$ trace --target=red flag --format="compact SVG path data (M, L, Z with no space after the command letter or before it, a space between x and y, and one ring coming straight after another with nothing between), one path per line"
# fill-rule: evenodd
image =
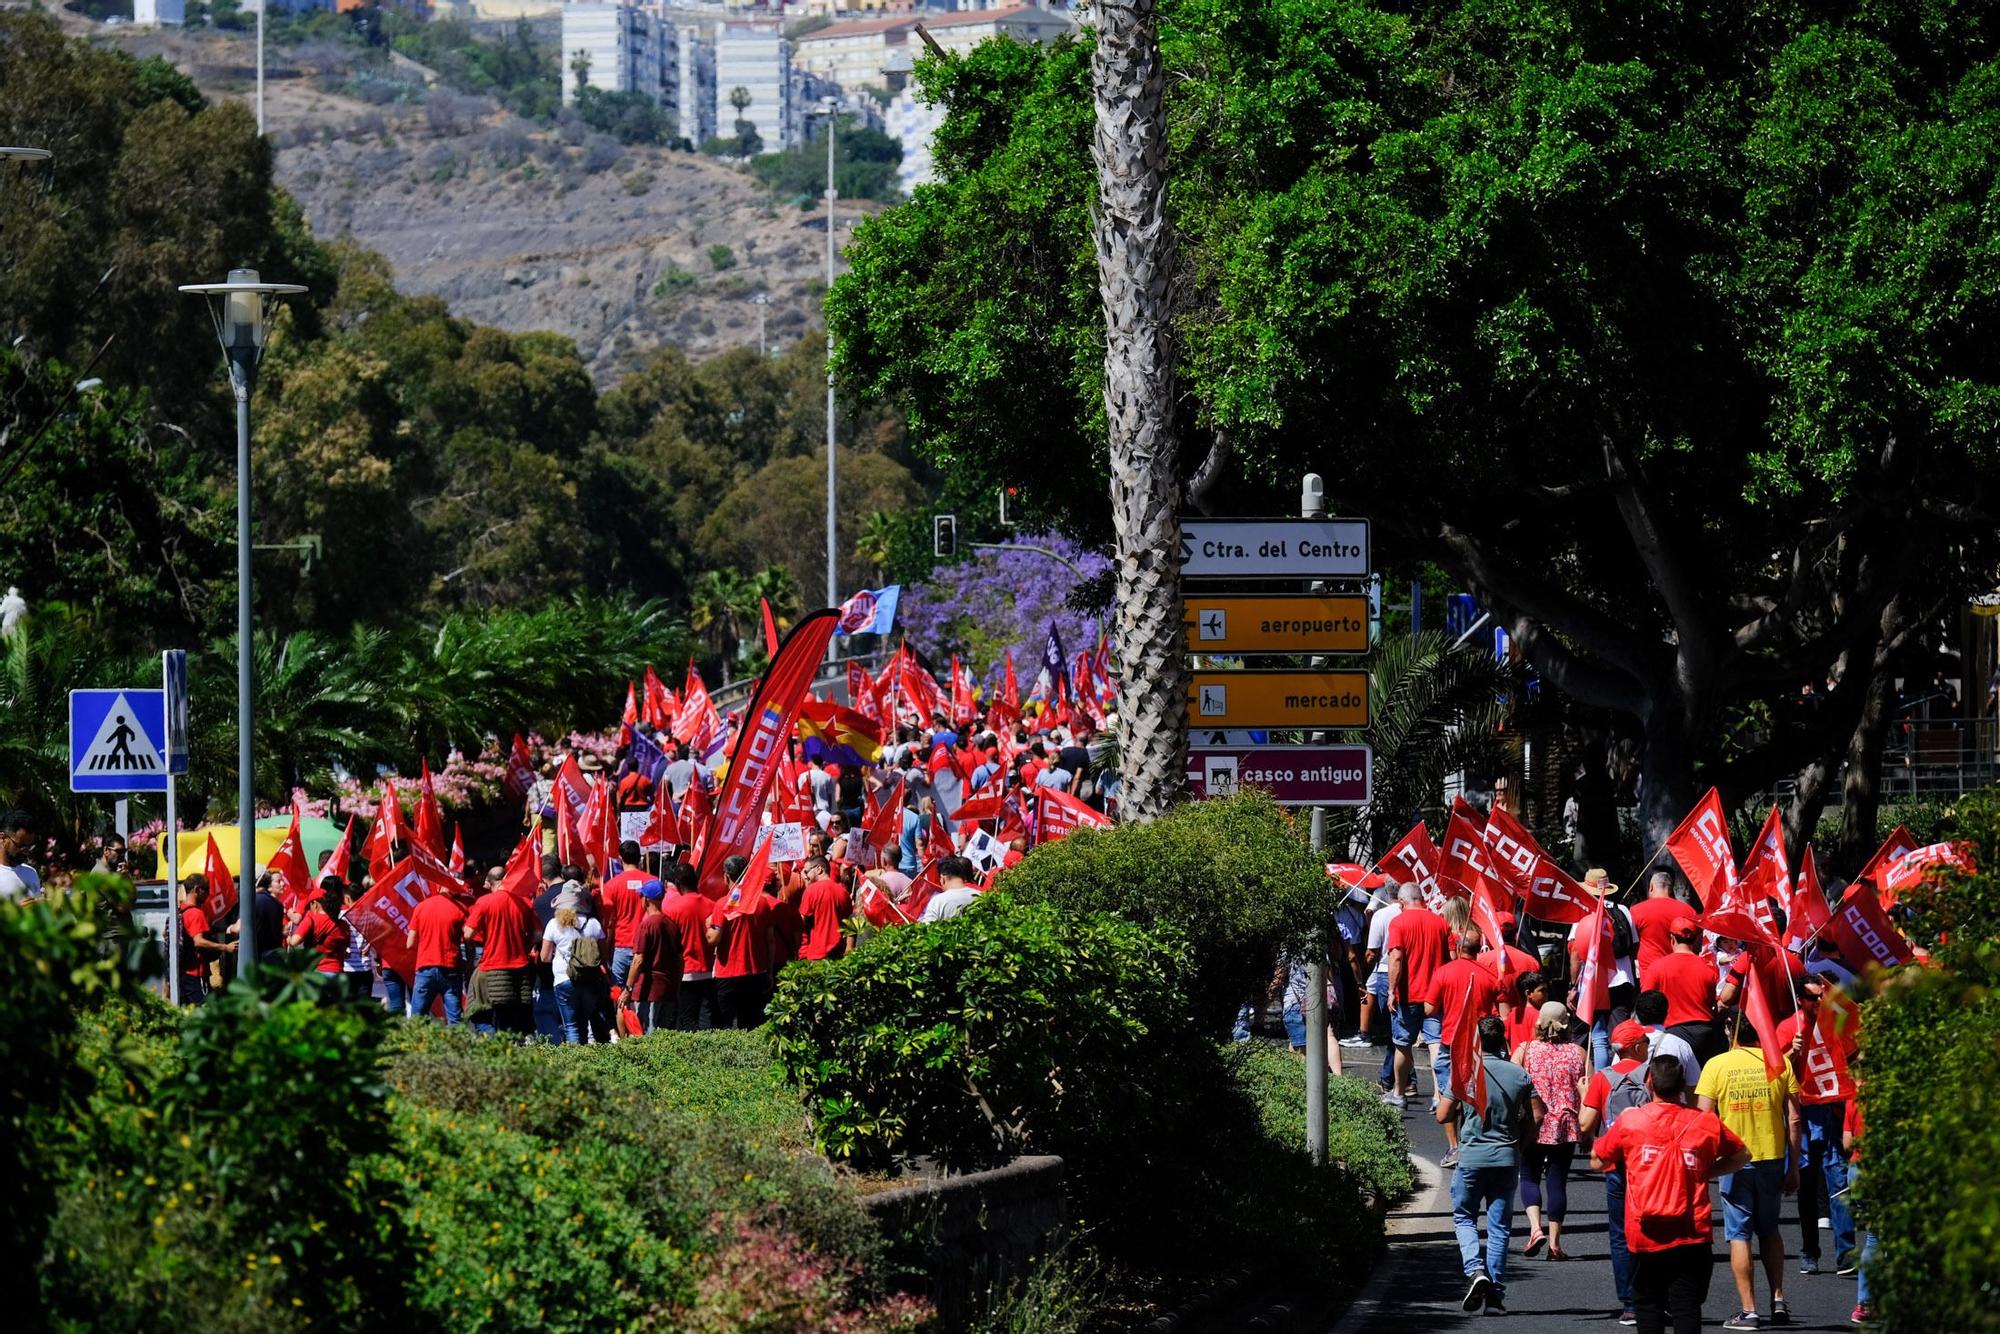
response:
M732 753L726 778L717 796L713 827L702 847L698 870L702 892L715 899L727 892L721 866L726 856L750 854L758 823L801 708L838 621L838 613L827 608L807 616L789 632L764 675L744 715L744 723Z
M1877 879L1880 903L1885 909L1894 907L1902 892L1930 878L1938 869L1947 869L1966 875L1972 875L1976 870L1969 843L1940 842L1910 851L1888 866Z
M1079 828L1101 829L1111 827L1112 821L1077 798L1052 788L1037 789L1036 800L1038 811L1038 843L1050 842L1064 837Z
M1858 882L1852 884L1832 918L1824 937L1836 946L1849 967L1858 972L1871 964L1895 968L1916 958L1914 950L1896 927L1890 922L1874 894L1866 885Z
M420 902L436 893L453 893L458 887L449 875L413 855L396 864L374 884L361 902L345 914L349 924L362 933L386 968L400 976L406 987L414 985L415 952L406 942L410 914Z
M1767 901L1774 899L1789 916L1793 891L1789 863L1784 843L1782 819L1778 808L1774 804L1747 855L1739 878L1738 894L1754 908L1761 909L1758 916L1767 922L1772 919Z
M1899 825L1875 852L1854 878L1855 883L1876 884L1878 876L1896 862L1919 846L1906 825Z
M578 848L587 865L602 879L610 874L609 861L604 854L605 840L609 832L615 849L616 814L612 807L608 785L601 776L592 784L585 807L577 816L576 831Z
M683 832L672 803L670 785L660 781L655 787L647 823L638 840L643 851L657 851L684 845Z
M416 809L413 841L425 847L435 855L441 857L446 853L443 812L435 794L431 772L428 767L427 756L421 759L420 794Z
M1844 1042L1836 1035L1830 1039L1827 1032L1829 1013L1827 1000L1823 996L1819 1016L1800 1016L1806 1039L1798 1064L1802 1098L1810 1104L1847 1100L1855 1096L1856 1087L1848 1066ZM1834 994L1838 989L1828 985L1827 994Z
M455 874L462 875L465 869L466 859L462 843L460 826L454 824L451 846L447 866Z
M954 653L951 664L952 700L952 720L957 724L968 724L978 716L973 682L969 672L964 669L958 655Z
M268 867L280 892L280 897L288 911L297 911L301 904L315 893L315 887L306 860L300 835L301 812L294 805L291 823L285 838L268 862Z
M628 691L621 713L621 722L628 727L641 721L641 714L636 683L628 678Z
M580 864L579 847L576 826L580 812L574 802L569 786L559 777L554 786L555 853L566 867Z
M1447 825L1444 844L1440 849L1440 879L1457 885L1468 897L1488 899L1499 911L1513 912L1513 897L1490 864L1477 811L1461 798L1456 801Z
M933 861L955 855L957 851L949 830L941 818L934 812L931 817L926 833L926 843L922 855Z
M1587 932L1587 942L1577 976L1578 997L1576 1011L1580 1020L1590 1025L1599 1009L1609 1009L1609 969L1603 956L1607 934L1604 918L1608 898L1598 898Z
M723 729L721 720L696 666L690 660L678 709L673 725L673 735L697 752L704 752Z
M1001 693L1001 699L1017 718L1019 716L1020 698L1012 647L1006 650L1005 663Z
M699 865L699 854L705 845L714 817L714 795L698 772L688 787L680 807L681 827L688 846L698 855L688 859L693 864Z
M1705 911L1715 908L1726 875L1733 875L1735 864L1725 815L1716 789L1711 788L1667 839L1666 846L1689 879Z
M539 828L537 824L520 842L510 855L503 874L500 888L514 894L525 902L533 899L541 887L540 873Z
M1527 892L1523 896L1523 914L1548 923L1573 924L1595 913L1597 900L1547 856L1538 856Z
M886 857L888 852L900 839L902 824L902 784L900 778L892 792L885 788L885 794L875 815L868 823L865 840L876 852L878 863L887 864Z
M1471 899L1472 918L1480 931L1487 950L1493 953L1497 977L1507 977L1510 965L1499 917L1490 901L1483 897L1476 896Z
M363 843L363 851L369 866L370 880L379 881L385 878L396 859L394 845L400 822L391 784L390 792L378 807L377 814Z
M524 801L534 785L535 777L531 755L522 736L517 731L513 736L503 783L507 795L516 802Z
M760 603L767 658L775 657L780 642L777 627L772 609L767 598L760 597Z
M410 838L392 777L384 777L384 796L377 813L377 824L383 828L382 837L385 844L390 845L408 843Z
M1480 1017L1478 1007L1472 1003L1473 983L1468 980L1466 997L1449 1040L1451 1056L1450 1096L1463 1105L1469 1103L1476 1107L1483 1122L1488 1112L1487 1084L1477 1030ZM1474 896L1475 905L1481 901Z
M343 882L349 878L356 816L350 814L344 833L333 849L328 861L318 874L321 882L330 877L340 878Z
M1526 897L1534 876L1536 862L1545 855L1532 834L1507 811L1496 803L1489 813L1482 833L1489 855L1487 861L1490 868L1514 895Z
M969 794L954 813L954 819L960 822L975 822L1000 818L1005 794L1004 771L995 766L986 783Z
M1441 911L1447 898L1455 896L1446 892L1438 874L1440 858L1425 826L1420 821L1378 860L1378 867L1404 881L1416 883L1423 893L1425 902L1431 911Z
M869 922L878 928L885 928L896 925L910 924L913 920L874 879L864 879L861 900L862 911Z
M1803 850L1784 943L1787 949L1798 950L1807 939L1819 934L1830 924L1831 918L1817 874L1813 852L1809 844Z
M754 900L761 895L770 877L772 838L767 830L758 838L742 874L728 890L726 914L733 915L744 910L744 901L750 899L754 908Z
M672 727L676 713L676 704L671 693L654 671L652 664L646 663L638 719L656 732L666 731Z
M919 725L928 725L945 710L936 679L921 667L905 645L899 682L910 703L919 711Z
M234 880L211 832L208 837L205 861L205 876L209 886L203 907L212 922L218 922L238 904L238 894Z
M1764 993L1760 969L1753 963L1746 971L1746 983L1743 994L1742 1015L1755 1031L1768 1077L1775 1081L1786 1068L1787 1054L1778 1042L1776 1021L1768 998Z

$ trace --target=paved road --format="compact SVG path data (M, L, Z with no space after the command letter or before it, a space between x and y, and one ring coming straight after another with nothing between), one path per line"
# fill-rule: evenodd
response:
M1339 1333L1379 1330L1407 1334L1487 1325L1484 1315L1466 1315L1458 1305L1466 1289L1451 1220L1448 1174L1435 1165L1446 1149L1442 1130L1431 1118L1427 1097L1413 1102L1404 1117L1424 1180L1415 1199L1392 1219L1389 1254L1361 1297L1334 1329ZM1563 1245L1573 1258L1563 1263L1521 1257L1528 1226L1516 1203L1507 1274L1508 1319L1525 1329L1591 1329L1616 1334L1616 1302L1610 1270L1602 1178L1580 1167L1571 1180ZM1798 1221L1794 1203L1786 1200L1783 1229L1788 1249L1786 1295L1794 1316L1789 1329L1809 1331L1846 1330L1855 1295L1855 1280L1830 1274L1804 1276L1797 1274ZM1717 1209L1716 1262L1704 1327L1717 1329L1737 1308ZM1759 1268L1756 1288L1760 1311L1768 1315L1770 1297ZM1350 1071L1370 1068L1352 1059L1367 1053L1346 1051ZM1821 1233L1822 1253L1831 1258L1831 1233ZM1419 1072L1420 1088L1430 1090L1428 1069Z

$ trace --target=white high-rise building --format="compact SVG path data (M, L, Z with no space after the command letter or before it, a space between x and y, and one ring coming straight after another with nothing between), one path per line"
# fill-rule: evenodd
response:
M673 67L662 59L661 29L665 27L667 40L672 41L672 26L659 24L651 14L633 5L585 0L562 5L562 70L563 104L573 105L580 85L577 72L580 57L587 62L586 75L589 85L607 92L637 92L658 103L662 95L662 69Z
M739 113L735 103L735 89L745 90L749 99L739 115L753 126L765 152L776 152L800 142L797 110L794 104L789 43L775 25L726 23L720 29L715 46L716 132L726 137L733 134Z
M136 26L182 26L185 21L185 0L133 0L133 21Z
M897 93L884 113L885 131L899 142L902 149L902 158L898 168L899 185L903 194L909 195L920 185L929 183L935 179L932 139L947 113L943 104L921 102L913 85Z
M715 54L714 46L693 26L666 25L676 28L675 67L671 104L675 110L678 135L697 145L718 133Z

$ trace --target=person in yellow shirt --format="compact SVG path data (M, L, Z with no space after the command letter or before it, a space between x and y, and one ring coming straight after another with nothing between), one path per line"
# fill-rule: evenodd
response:
M1718 1180L1732 1272L1739 1295L1739 1312L1722 1326L1729 1330L1760 1330L1768 1323L1757 1314L1751 1246L1755 1239L1772 1292L1770 1325L1788 1325L1791 1316L1784 1295L1784 1247L1780 1226L1780 1200L1797 1192L1803 1133L1797 1082L1788 1062L1781 1059L1776 1077L1769 1073L1760 1047L1739 1045L1704 1065L1696 1091L1699 1110L1712 1113L1749 1148L1750 1164Z

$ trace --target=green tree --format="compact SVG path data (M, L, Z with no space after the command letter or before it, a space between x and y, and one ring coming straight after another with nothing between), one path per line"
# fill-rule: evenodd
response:
M1868 703L1951 602L1988 578L1995 376L1971 348L1988 300L1977 280L1997 222L1964 206L1996 176L2000 152L1973 128L1991 102L1997 33L1983 14L1958 10L1949 54L1938 55L1933 19L1911 12L1554 3L1526 0L1392 12L1351 0L1291 0L1250 10L1218 0L1171 0L1161 12L1173 170L1168 211L1182 255L1174 297L1180 419L1237 464L1210 470L1190 451L1181 473L1219 472L1232 509L1276 509L1304 470L1321 471L1336 505L1373 516L1386 551L1438 561L1507 625L1543 680L1638 738L1643 832L1653 846L1710 781L1731 798L1800 775L1793 830L1815 823L1832 760L1854 755L1847 851L1867 845L1874 817L1870 747L1887 715ZM1079 438L1108 459L1098 315L1090 293L1087 39L1041 51L982 51L919 71L951 108L937 145L942 184L857 234L852 271L829 304L849 376L907 406L916 447L989 485L1012 474L1075 530L1103 535L1112 516L1075 454Z
M821 589L826 578L824 461L807 455L777 459L731 488L696 534L696 553L711 565L750 569L773 563L783 566L800 589ZM839 500L835 534L838 579L842 588L858 587L866 572L853 550L861 515L878 511L903 512L923 503L923 492L907 469L884 455L842 450L838 456Z

